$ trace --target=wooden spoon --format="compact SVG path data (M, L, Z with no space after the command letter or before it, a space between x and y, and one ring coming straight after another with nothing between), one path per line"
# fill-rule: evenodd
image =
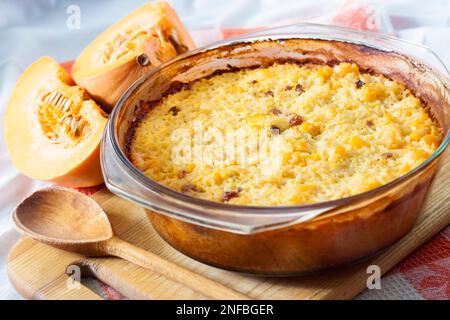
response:
M20 203L13 212L13 221L20 232L36 240L64 250L70 251L89 256L116 256L183 284L198 292L215 299L248 299L248 297L234 290L173 263L163 259L157 255L137 247L113 235L112 227L107 216L100 206L91 198L79 192L70 189L58 187L48 187L37 191Z

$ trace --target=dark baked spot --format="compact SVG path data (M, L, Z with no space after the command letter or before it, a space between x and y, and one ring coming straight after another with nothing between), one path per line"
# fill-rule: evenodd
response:
M270 131L272 135L279 135L281 131L280 128L274 125L273 124L270 128Z
M382 157L386 159L388 158L392 158L393 157L393 153L389 152L385 153L384 154L383 152Z
M162 95L161 99L175 93L185 90L189 90L191 87L191 83L187 83L178 81L174 81L170 86L168 90L165 91Z
M172 113L174 117L175 116L180 112L180 109L178 107L174 106L173 107L169 109L169 113Z
M187 175L187 171L183 170L180 170L178 173L178 177L181 179L185 177Z
M367 120L366 122L366 126L369 128L374 128L375 125L373 121L371 120Z
M365 83L365 82L359 79L359 80L356 81L355 84L358 89L362 88L362 87Z
M270 111L271 113L275 115L279 115L282 114L282 111L276 108L272 108Z
M249 84L254 85L258 83L258 81L257 80L253 80L249 82L251 83Z
M236 191L225 191L222 198L223 202L226 202L234 198L240 197L239 196L239 195L242 190L241 188L237 188L239 189Z
M266 93L265 91L265 96L269 96L274 97L274 95L273 91L267 91Z
M299 93L300 94L302 94L304 92L304 88L301 84L297 84L295 88L295 91Z
M294 115L289 121L289 125L292 126L296 126L301 125L304 121L303 117L302 117L299 115Z
M192 192L203 193L204 191L204 190L197 186L189 183L189 184L184 184L181 190L183 193Z
M289 91L293 89L293 87L289 85L288 84L285 88L286 91Z

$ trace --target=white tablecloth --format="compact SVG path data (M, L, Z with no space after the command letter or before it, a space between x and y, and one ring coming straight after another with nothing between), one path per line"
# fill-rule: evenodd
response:
M94 1L84 0L1 0L0 5L0 117L2 122L4 109L15 81L26 66L42 55L49 55L60 61L72 60L95 36L109 25L146 1L138 0L98 0ZM223 27L247 27L269 25L280 21L318 15L326 15L330 9L340 5L339 1L323 0L288 1L278 0L174 0L170 1L187 27L190 31ZM396 35L429 46L450 66L450 1L446 0L425 1L421 0L389 0L384 1L367 1L384 9ZM11 286L6 274L6 258L9 250L19 236L13 229L10 217L11 209L25 196L42 184L20 175L10 163L4 147L3 129L0 134L0 299L16 299L20 297ZM80 29L68 29L66 22L69 15L66 11L69 6L74 4L80 7L81 12ZM202 37L203 43L208 40Z

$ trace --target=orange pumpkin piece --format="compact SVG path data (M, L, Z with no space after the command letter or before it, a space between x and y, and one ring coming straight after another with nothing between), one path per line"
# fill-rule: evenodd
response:
M116 102L129 86L144 74L156 66L173 58L178 55L194 48L194 43L173 9L165 2L148 3L141 7L111 26L86 47L79 56L73 65L72 72L75 82L80 86L86 89L88 93L108 111L112 110Z
M13 91L5 112L4 121L4 129L6 144L13 163L22 173L32 178L74 187L86 187L100 184L103 180L101 170L99 156L99 145L107 120L107 116L99 106L88 96L84 90L75 85L69 74L53 59L49 57L42 57L29 66L19 78Z

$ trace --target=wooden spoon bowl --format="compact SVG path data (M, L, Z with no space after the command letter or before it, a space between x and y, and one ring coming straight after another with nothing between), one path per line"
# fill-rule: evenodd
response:
M17 206L13 214L13 219L16 225L21 229L34 236L39 241L54 245L60 245L77 243L84 244L107 240L113 236L112 228L107 216L99 205L91 198L87 196L83 197L77 192L70 189L52 187L42 189L34 193Z

